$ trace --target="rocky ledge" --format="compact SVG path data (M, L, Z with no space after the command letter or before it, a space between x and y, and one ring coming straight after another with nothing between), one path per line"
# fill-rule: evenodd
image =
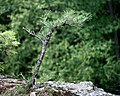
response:
M99 88L98 88L95 86L94 85L92 82L88 81L86 81L78 83L74 83L60 82L49 81L49 82L40 83L38 82L39 87L34 88L34 93L44 92L46 89L47 94L48 93L53 92L51 93L57 94L55 93L59 93L59 95L58 94L56 95L49 94L48 96L116 96L120 96L120 95L116 95L109 93L105 92L103 89ZM41 94L43 93L39 93L42 95L37 95L40 96L45 96ZM49 89L49 92L47 92L48 91Z
M17 86L21 86L25 85L26 86L27 84L28 83L23 80L14 79L10 77L0 76L0 92L0 96L7 96L5 95L1 95L2 93L6 92L10 94L10 93L12 94L14 93L14 96L116 96L120 96L120 95L116 95L109 93L106 92L102 89L101 88L97 88L91 81L86 81L78 83L61 82L56 82L52 81L46 82L40 83L42 82L37 82L37 84L30 90L31 91L26 93L28 94L21 95L21 91L19 90L22 90L18 87L17 89ZM28 89L24 88L23 91ZM13 95L6 95L9 96L13 96Z

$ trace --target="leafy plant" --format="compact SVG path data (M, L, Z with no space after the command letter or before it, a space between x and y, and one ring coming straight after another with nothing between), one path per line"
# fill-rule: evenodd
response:
M9 61L9 58L15 54L16 54L15 47L17 47L20 43L16 40L15 33L12 31L6 31L2 33L0 33L0 38L1 36L0 41L0 57L1 55L0 60L0 67L1 65L0 71L5 71L3 70L7 63L8 65Z

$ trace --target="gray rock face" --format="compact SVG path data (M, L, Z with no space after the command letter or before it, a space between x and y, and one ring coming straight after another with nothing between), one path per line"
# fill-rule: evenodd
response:
M98 88L95 86L94 85L92 82L88 81L78 83L74 83L60 82L48 81L50 82L46 82L42 83L38 82L37 83L31 91L33 92L31 93L37 94L33 96L120 96L120 95L116 95L105 92L103 89L99 88ZM2 96L1 93L6 91L11 92L11 91L15 92L13 91L16 87L14 86L26 85L26 82L25 81L11 78L12 77L2 76L0 74L0 96ZM55 94L52 93L56 92L55 93ZM47 88L47 93L46 91Z
M99 88L96 87L96 85L95 87L93 83L89 81L90 82L85 81L87 82L73 83L60 82L55 82L51 81L47 82L38 84L41 85L40 87L36 89L36 91L40 91L45 89L46 88L53 90L57 92L68 93L75 94L71 96L120 96L120 95L115 95L105 92L103 89ZM70 95L66 95L64 96L68 96Z

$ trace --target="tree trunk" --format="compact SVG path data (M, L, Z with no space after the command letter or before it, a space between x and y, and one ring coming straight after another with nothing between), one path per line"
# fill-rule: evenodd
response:
M114 34L115 46L116 55L117 59L120 59L119 47L118 38L117 31L114 31ZM115 19L114 13L113 2L114 1L110 0L108 1L109 7L110 15L112 19L113 22Z

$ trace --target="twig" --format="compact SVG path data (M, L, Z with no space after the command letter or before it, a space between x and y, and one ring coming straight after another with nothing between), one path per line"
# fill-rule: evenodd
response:
M23 75L22 73L18 74L26 81L26 79Z
M36 35L34 31L33 32L24 27L23 26L23 30L24 30L29 34L37 38L42 42L44 41L40 38L40 37Z

